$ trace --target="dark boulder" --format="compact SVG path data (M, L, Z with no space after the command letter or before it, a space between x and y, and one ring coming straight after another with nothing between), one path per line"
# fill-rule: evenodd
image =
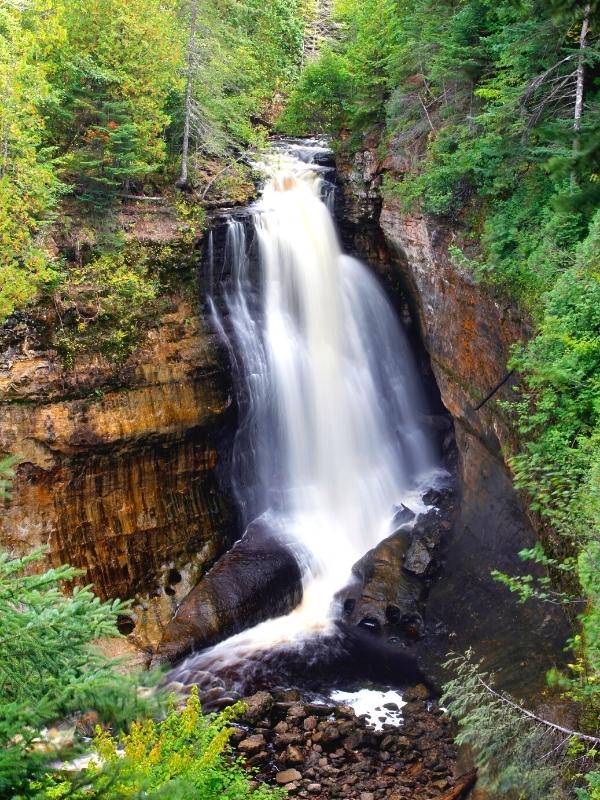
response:
M302 577L299 565L291 550L274 534L261 519L250 525L241 539L225 554L184 599L165 631L151 664L174 663L195 650L200 650L224 640L230 636L267 619L288 613L300 602L302 595Z
M411 545L412 537L410 531L398 531L369 552L353 567L354 581L342 595L342 611L344 622L357 626L377 636L406 633L406 621L410 620L411 634L415 627L420 628L421 613L420 600L423 590L421 582L403 569L404 559Z

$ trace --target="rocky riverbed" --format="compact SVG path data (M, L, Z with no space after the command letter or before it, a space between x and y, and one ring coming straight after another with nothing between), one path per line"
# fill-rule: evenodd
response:
M398 718L395 723L383 722L380 729L365 715L357 716L353 708L324 700L316 701L307 698L294 689L277 689L270 692L261 691L246 699L247 711L232 738L233 745L255 771L257 779L286 789L291 796L305 798L375 800L407 798L414 800L457 800L465 795L475 782L475 772L461 768L457 748L453 741L455 730L452 722L422 684L406 689L403 695L406 703L401 709L381 708L382 716L388 711Z

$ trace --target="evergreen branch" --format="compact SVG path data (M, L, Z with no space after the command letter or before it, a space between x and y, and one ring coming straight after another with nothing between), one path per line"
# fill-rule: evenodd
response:
M483 687L492 695L498 699L503 703L516 710L521 714L539 723L547 728L566 734L571 738L575 738L594 743L600 745L600 738L582 733L565 727L549 721L542 718L515 702L511 700L488 684L478 675L475 677L482 687Z

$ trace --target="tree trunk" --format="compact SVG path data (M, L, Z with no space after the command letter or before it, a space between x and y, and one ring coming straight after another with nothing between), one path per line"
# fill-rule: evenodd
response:
M576 72L576 88L575 99L574 122L573 127L574 131L573 152L575 159L580 146L579 135L581 128L581 122L583 111L584 79L585 75L585 61L584 57L587 44L587 36L589 29L589 18L591 11L591 7L589 3L585 6L584 13L579 39L579 54ZM571 174L571 184L573 188L577 186L577 180L574 168Z
M190 10L190 27L187 54L187 62L186 89L184 109L184 126L182 152L181 173L177 185L181 188L187 187L189 179L189 160L191 117L193 98L193 88L194 66L195 44L197 29L197 21L198 13L197 0L192 0Z

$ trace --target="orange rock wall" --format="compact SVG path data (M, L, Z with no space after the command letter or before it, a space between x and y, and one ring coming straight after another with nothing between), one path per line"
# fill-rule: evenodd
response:
M34 546L47 545L52 564L68 563L83 569L82 581L91 583L102 597L130 597L141 594L161 601L167 618L177 600L231 542L236 528L232 503L219 486L216 473L220 458L226 455L223 443L231 407L227 380L218 361L216 342L204 327L191 302L180 298L146 335L143 344L130 361L118 370L99 357L79 360L71 370L64 369L56 353L32 348L26 340L4 352L0 364L0 453L22 455L12 497L0 511L0 546L16 554L29 552Z

